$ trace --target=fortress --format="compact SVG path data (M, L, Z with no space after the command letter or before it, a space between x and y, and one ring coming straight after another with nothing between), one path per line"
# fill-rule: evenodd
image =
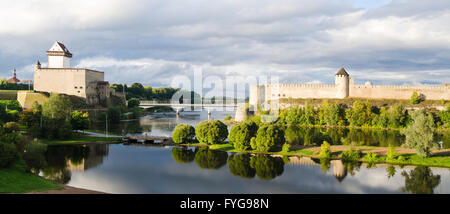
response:
M56 93L79 96L86 99L86 104L98 104L109 98L111 92L107 81L104 81L104 72L82 68L70 68L70 59L72 58L72 54L65 46L65 45L59 42L55 42L51 48L46 52L48 57L48 68L42 68L39 61L36 62L34 70L34 91Z
M354 84L354 80L343 67L335 75L335 84L268 84L257 86L250 86L250 92L249 103L253 106L259 106L268 103L268 101L284 98L292 98L343 99L348 97L374 99L410 99L414 91L428 100L450 100L450 84L443 84L440 86L419 86L397 85L373 85L369 82L363 85L358 85Z

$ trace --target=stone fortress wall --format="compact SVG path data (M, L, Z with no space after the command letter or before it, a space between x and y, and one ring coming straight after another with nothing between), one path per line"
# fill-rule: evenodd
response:
M362 85L354 85L354 79L349 76L345 69L341 68L335 75L335 84L268 84L250 87L250 94L249 101L251 106L259 106L271 100L286 98L295 98L340 99L349 97L356 98L381 99L410 99L413 92L424 95L426 100L450 100L450 84L443 84L440 86L420 86L398 85L373 85L369 82Z

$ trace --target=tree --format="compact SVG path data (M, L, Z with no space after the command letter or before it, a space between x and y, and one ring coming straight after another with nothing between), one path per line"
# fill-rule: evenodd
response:
M285 141L284 132L281 128L275 125L263 125L258 129L256 137L252 138L251 143L251 148L257 151L267 152L271 151L278 146L279 146L283 145Z
M188 124L178 124L172 133L172 139L174 143L189 143L194 141L195 133L195 128Z
M232 143L235 149L243 151L248 149L251 147L250 142L252 137L256 136L256 135L258 128L255 122L249 121L250 122L239 123L233 126L230 131L230 135L228 139L230 143Z
M208 148L201 148L196 152L195 157L195 162L200 168L207 169L218 169L226 164L228 156L228 153L223 151L217 150L212 150Z
M84 130L88 128L89 128L89 123L90 123L88 111L84 113L80 111L73 111L71 117L71 124L73 129L76 130Z
M130 108L139 107L140 103L139 99L133 98L132 98L128 100L128 108Z
M61 120L67 120L70 118L70 114L72 105L70 100L68 96L59 94L56 94L52 93L47 101L43 104L42 109L42 113L45 118Z
M233 154L235 155L231 155L228 159L228 164L230 173L236 176L242 177L243 178L250 179L254 177L256 173L255 169L251 167L250 163L250 159L251 155L247 154Z
M187 147L178 148L180 147L174 147L171 152L173 159L178 163L182 164L189 163L193 161L195 157L195 152L190 149L185 148Z
M368 101L363 103L356 100L353 104L352 108L346 110L346 117L350 125L350 126L354 126L358 127L363 126L367 126L371 125L372 119L372 107L370 103Z
M215 144L219 144L224 142L228 136L228 131L227 127L224 123L219 120L211 120L209 121L204 121L199 123L195 128L195 134L197 139L200 143Z
M413 121L412 124L405 129L400 132L407 137L406 138L404 146L408 148L414 149L419 156L424 157L429 157L431 154L431 149L437 148L437 144L433 140L434 133L435 129L433 116L431 114L425 115L424 111L420 110L413 112L411 116Z
M420 103L419 96L417 92L413 92L412 97L411 95L410 103L412 104L416 104Z
M446 107L448 108L447 109L439 112L439 119L440 119L442 123L442 127L446 128L450 128L450 105Z

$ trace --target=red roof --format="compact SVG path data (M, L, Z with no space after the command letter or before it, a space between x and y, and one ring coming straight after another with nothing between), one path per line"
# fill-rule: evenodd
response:
M21 81L15 77L13 77L9 79L8 78L7 82L12 83L18 83Z

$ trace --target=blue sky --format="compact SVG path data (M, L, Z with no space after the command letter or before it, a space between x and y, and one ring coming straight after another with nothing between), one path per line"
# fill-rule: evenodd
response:
M84 67L104 71L106 80L113 82L124 82L128 84L139 82L154 86L165 86L170 84L175 76L182 75L192 78L194 71L203 71L203 77L217 77L223 79L229 75L244 81L251 76L276 75L282 83L333 83L333 75L343 65L358 84L371 81L375 84L440 84L450 82L450 0L393 0L389 1L349 0L249 0L245 1L229 0L218 1L200 0L154 0L150 1L140 0L69 0L65 1L45 0L26 0L22 1L2 0L0 6L0 76L10 77L13 67L17 69L19 79L32 79L33 65L38 59L45 65L47 61L45 52L56 41L62 41L73 54L72 67Z

